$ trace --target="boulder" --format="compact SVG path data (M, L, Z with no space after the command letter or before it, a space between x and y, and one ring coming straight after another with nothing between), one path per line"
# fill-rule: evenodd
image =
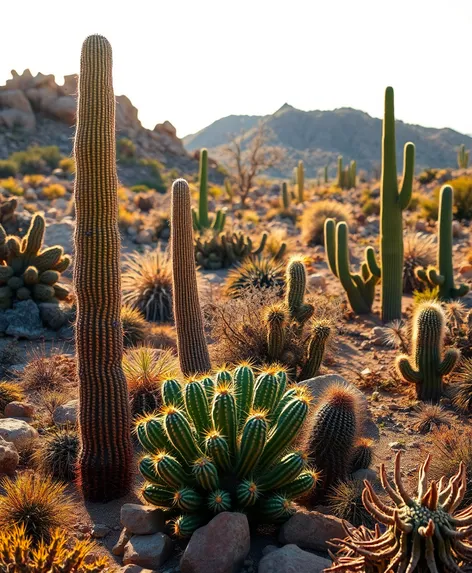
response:
M238 573L250 549L250 532L247 517L240 513L222 512L212 519L207 525L196 530L189 542L180 563L181 573Z
M33 112L31 105L28 99L25 95L22 90L0 90L0 108L5 108L17 110L27 114L32 114Z
M279 541L283 544L295 544L301 547L309 549L327 551L329 547L326 542L336 538L344 539L345 533L342 520L336 517L320 513L316 511L299 511L286 522L282 526L279 533Z
M43 336L44 331L37 304L31 300L16 302L13 308L6 311L4 316L8 322L8 326L5 334L19 338L24 338L30 340L34 340Z
M78 416L79 404L79 400L75 399L68 402L56 408L53 414L53 420L56 425L60 426L70 424L74 425L77 424Z
M129 503L122 505L121 512L121 523L126 530L131 534L146 535L164 531L165 523L165 517L162 511L154 507L136 504Z
M118 540L114 546L113 545L112 551L113 555L120 556L124 556L125 547L128 542L132 537L132 533L125 528L121 532Z
M173 542L168 536L162 533L157 533L150 535L134 535L128 542L125 547L123 562L124 565L132 564L153 570L157 570L171 555L173 547Z
M71 126L75 124L76 119L76 115L77 103L75 98L71 96L62 96L50 102L47 109L47 113L51 115L58 120Z
M41 320L45 326L53 330L59 330L67 323L70 315L70 310L68 306L62 304L45 302L38 304Z
M25 421L12 418L0 419L0 437L4 439L5 441L13 443L16 448L20 449L29 445L38 438L38 434L37 430L27 423Z
M12 475L14 473L19 462L19 455L14 444L0 437L0 474Z
M34 405L17 401L13 401L6 405L4 412L5 417L10 418L32 418L34 415Z
M98 523L93 525L93 527L91 531L91 536L96 539L102 539L107 536L110 532L110 528L106 525L104 524Z
M27 131L33 131L36 126L36 119L34 113L28 113L15 109L4 109L0 111L0 127L5 127L10 130L13 130L15 128L19 128L23 129Z
M329 560L324 558L300 549L297 545L289 544L282 548L271 552L260 561L258 569L258 573L321 573L333 563Z
M326 288L326 281L325 277L321 274L320 273L317 273L309 275L308 280L308 284L310 288L311 289L316 290L320 290L324 291Z
M45 237L45 243L49 246L59 245L62 246L66 254L73 254L73 237L75 226L74 222L70 219L64 218L59 222L48 225Z

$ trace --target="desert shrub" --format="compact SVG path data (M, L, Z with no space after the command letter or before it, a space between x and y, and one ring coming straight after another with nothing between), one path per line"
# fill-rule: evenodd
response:
M22 374L21 379L21 383L25 389L32 391L44 392L50 390L56 390L61 389L65 382L64 376L60 368L58 368L58 357L54 356L50 357L43 356L39 353L35 353Z
M60 160L58 165L61 170L66 173L71 174L75 173L75 161L73 157L64 157L64 158Z
M136 147L134 143L128 138L122 137L117 140L116 145L117 160L124 163L133 163L136 159Z
M10 160L0 160L0 178L5 178L14 177L17 173L18 169L16 163Z
M172 321L172 267L169 251L161 251L158 244L157 249L141 254L137 252L126 257L122 277L123 300L125 304L138 311L149 321L159 323Z
M75 479L75 467L77 462L79 450L79 438L77 430L73 427L66 426L61 428L55 427L46 431L41 438L39 447L33 455L38 467L44 475L49 475L55 479L67 482Z
M416 422L414 426L414 429L423 434L429 433L436 428L440 428L442 426L451 427L451 418L447 411L443 409L443 406L425 403L418 408L416 415Z
M417 179L420 184L427 184L435 180L438 170L436 169L427 169L423 171L418 175Z
M452 186L454 191L454 218L460 220L464 219L469 220L472 218L472 176L463 176L449 181L448 184Z
M347 521L357 527L363 525L370 528L374 527L375 521L363 504L362 497L364 486L362 482L358 480L348 480L350 481L341 482L331 488L326 497L326 502L329 509L332 514L339 518Z
M249 288L263 289L266 288L275 288L279 294L282 294L285 284L285 266L283 262L259 256L248 258L235 268L231 270L228 274L226 282L226 294L231 298L239 298L243 292Z
M176 352L177 350L177 341L175 328L173 326L165 324L161 324L159 325L151 325L150 331L146 339L146 343L156 349L170 349Z
M122 308L121 313L122 326L123 330L124 344L126 346L134 346L144 341L148 333L149 326L145 319L139 310L131 307L125 304Z
M40 174L32 174L30 175L25 175L23 178L23 182L25 186L35 189L39 188L41 184L46 180L45 176Z
M411 212L413 212L417 210L420 204L420 202L421 194L417 192L413 192L409 203L405 210L407 210Z
M417 306L425 302L437 302L439 295L439 287L432 288L434 289L428 288L424 288L426 289L420 291L416 289L413 293L413 299L415 306Z
M137 185L134 185L130 187L130 190L134 193L143 193L149 191L150 189L147 185L141 184Z
M10 367L19 362L21 358L21 352L15 341L12 341L3 346L0 350L0 379L4 376L9 373Z
M9 193L16 196L21 196L24 194L24 190L22 186L18 182L14 177L8 177L10 178L0 180L0 188Z
M430 220L436 221L438 219L439 207L439 193L435 191L432 196L428 195L421 195L419 200L420 212L420 216L425 219Z
M0 414L4 412L6 405L14 401L21 401L25 395L22 390L17 384L4 381L0 381Z
M369 199L365 200L367 201L362 202L362 212L367 216L375 215L379 215L380 213L380 201L376 199Z
M0 529L15 526L24 526L26 535L30 537L34 543L38 543L42 540L49 541L53 530L59 527L63 528L70 520L72 505L65 493L65 486L46 476L26 472L21 474L15 479L3 479L2 486L4 493L0 497Z
M149 176L150 177L145 180L139 182L140 184L145 185L149 188L155 189L161 193L165 193L167 187L162 174L163 167L161 163L156 160L152 159L143 159L139 162L141 166L148 168Z
M452 401L454 406L463 412L469 413L472 412L472 359L467 359L462 362L458 371L454 377L454 385L452 386L453 396Z
M47 147L32 146L24 151L16 152L10 156L10 160L17 164L19 172L23 174L27 174L44 173L50 170L57 168L62 156L57 146L45 146Z
M404 256L403 279L403 291L406 293L411 293L416 290L424 290L425 283L419 280L416 275L415 271L419 267L424 269L435 262L435 237L431 235L407 232L404 237Z
M268 256L282 258L282 256L287 254L288 251L287 246L287 233L284 228L272 230L268 236L265 247L265 251ZM283 248L283 255L280 254Z
M47 186L43 188L41 193L46 199L51 200L65 196L67 192L65 187L59 183L55 183Z
M343 204L339 202L331 200L322 200L314 203L305 209L301 221L302 241L311 246L324 244L324 226L326 218L334 218L336 222L345 221L349 226L353 221L350 209Z

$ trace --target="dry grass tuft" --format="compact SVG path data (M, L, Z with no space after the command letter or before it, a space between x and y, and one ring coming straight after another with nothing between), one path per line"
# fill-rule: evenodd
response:
M366 510L362 501L362 494L364 487L362 482L357 480L341 482L337 485L332 487L327 494L327 504L332 514L341 519L346 520L353 525L357 527L362 525L371 528L375 525L375 521L368 511Z
M415 430L423 434L429 433L435 429L444 426L451 427L451 416L442 406L426 403L419 406L416 416L417 421L414 426Z

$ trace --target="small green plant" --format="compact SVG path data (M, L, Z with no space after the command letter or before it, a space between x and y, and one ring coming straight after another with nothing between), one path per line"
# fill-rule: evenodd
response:
M21 196L25 193L23 188L14 177L8 177L8 178L0 180L0 189L1 189L15 196Z
M419 279L417 275L418 269L426 270L433 263L434 259L433 253L435 246L434 236L418 233L413 233L409 232L404 234L404 257L403 280L403 292L407 293L411 293L417 290L422 291L425 286L424 282Z
M60 160L58 165L61 170L65 173L70 174L74 174L75 172L75 161L73 157L66 157Z
M18 167L17 167L16 163L10 160L0 160L0 179L3 178L15 177L18 171Z
M132 140L126 137L122 137L117 140L116 145L116 152L118 161L124 164L134 163L136 160L136 147Z
M9 159L16 164L20 173L25 174L37 174L44 173L50 170L57 168L62 156L57 146L49 146L43 147L35 146L31 146L24 151L16 152L11 155Z
M57 199L66 195L66 190L64 186L58 183L54 183L47 186L43 188L41 192L44 197L49 200Z
M192 210L192 214L194 230L201 231L212 228L217 233L221 233L225 227L226 214L220 210L215 215L213 220L210 219L208 209L208 153L206 149L201 149L200 154L199 185L199 200L198 213L196 210Z
M459 148L457 158L458 163L458 167L461 169L467 169L469 165L469 151L466 151L465 146L463 143Z
M149 174L148 178L140 182L141 185L146 185L149 189L154 189L161 193L165 193L167 189L166 183L162 174L163 168L162 164L158 161L154 159L140 159L139 164L148 170Z

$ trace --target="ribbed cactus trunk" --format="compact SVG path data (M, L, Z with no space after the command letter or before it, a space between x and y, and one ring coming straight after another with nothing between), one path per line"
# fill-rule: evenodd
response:
M130 410L126 380L122 371L123 337L120 315L121 304L120 243L118 225L117 181L115 143L115 101L112 82L112 50L107 40L101 36L95 35L87 38L83 44L80 67L77 127L74 149L76 166L75 197L76 220L74 282L77 299L76 345L78 369L80 410L79 421L81 448L78 465L79 479L85 499L93 501L106 501L123 496L130 490L132 471L132 449L130 433Z
M177 334L178 351L181 369L184 375L188 376L198 373L204 373L210 371L211 367L207 344L205 338L202 315L199 301L194 252L190 190L187 183L184 179L177 179L172 186L171 205L171 254L173 269L173 292L174 312Z

